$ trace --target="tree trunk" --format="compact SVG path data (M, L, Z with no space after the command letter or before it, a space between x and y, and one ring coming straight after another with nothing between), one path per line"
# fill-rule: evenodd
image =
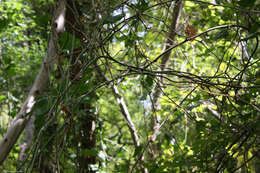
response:
M25 102L24 103L15 119L11 123L8 129L6 134L0 143L0 166L8 155L14 145L18 139L32 115L31 114L32 109L36 101L35 97L41 94L42 91L46 86L49 80L49 74L52 69L55 62L58 56L57 53L57 47L56 42L58 37L58 33L62 32L64 30L65 16L65 2L63 0L59 1L59 2L54 15L55 26L53 25L49 43L48 48L47 54L43 61L40 71L38 74ZM24 148L22 150L26 151Z
M165 50L167 50L173 45L177 30L182 7L182 0L176 0L174 6L174 10L173 8L171 23L167 37ZM160 104L159 100L162 94L162 90L161 86L163 85L164 79L163 77L159 77L158 79L157 77L157 83L156 83L152 99L153 99L152 103L153 107L153 112L160 110ZM153 135L151 140L152 142L156 140L158 131L159 131L160 123L158 119L158 116L156 115L151 114L151 130L153 131ZM171 51L167 51L162 58L160 66L160 70L163 71L167 69L169 64L170 59ZM157 151L156 146L155 144L152 144L151 149L151 155L156 156Z

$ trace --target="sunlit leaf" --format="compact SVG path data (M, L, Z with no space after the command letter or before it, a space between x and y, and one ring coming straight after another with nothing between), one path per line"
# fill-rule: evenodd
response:
M4 100L6 97L7 96L1 95L0 96L0 102Z

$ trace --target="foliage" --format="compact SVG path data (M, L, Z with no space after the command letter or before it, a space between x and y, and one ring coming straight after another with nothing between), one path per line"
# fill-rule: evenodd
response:
M17 163L19 148L15 147L1 169L12 171L16 169L38 172L37 164L61 172L83 172L87 169L95 172L140 172L145 169L150 172L256 172L260 170L259 137L260 133L259 62L259 12L260 3L254 0L216 1L200 1L194 0L184 1L178 25L171 50L165 50L167 39L173 16L173 7L179 1L149 1L145 0L127 1L79 1L73 1L72 13L68 12L65 32L59 35L59 61L55 67L55 72L51 72L50 82L45 91L38 97L32 113L36 116L35 124L36 132L27 159L21 164ZM0 80L2 85L0 89L0 120L4 122L0 130L1 137L5 134L8 120L16 116L37 73L42 59L46 54L52 19L52 8L56 3L41 1L3 0L0 7ZM140 145L134 141L130 123L124 113L126 108L138 134ZM162 69L162 58L167 51L172 51L167 69ZM155 93L158 86L161 92L159 96L160 109L155 108ZM153 127L152 117L157 117L160 127ZM126 104L125 108L121 103L123 99ZM87 168L81 166L88 163ZM115 86L119 91L115 93ZM154 128L158 128L156 134Z

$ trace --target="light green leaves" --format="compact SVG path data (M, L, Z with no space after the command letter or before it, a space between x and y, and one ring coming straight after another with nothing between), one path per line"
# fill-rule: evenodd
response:
M1 95L0 96L0 102L4 100L6 97L7 96Z

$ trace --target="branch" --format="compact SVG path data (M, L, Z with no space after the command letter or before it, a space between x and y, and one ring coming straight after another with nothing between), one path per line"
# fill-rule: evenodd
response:
M139 138L137 132L135 125L132 121L130 114L126 105L124 99L120 94L118 90L116 85L114 84L113 83L113 87L112 87L114 95L116 99L118 104L119 104L121 112L126 121L127 121L130 132L133 140L135 144L135 146L140 146Z
M140 143L137 131L135 125L132 120L130 114L126 105L124 99L120 94L116 85L114 84L113 83L112 89L114 96L115 97L120 108L121 112L123 116L127 122L127 124L131 134L133 142L134 142L135 146L140 146ZM98 65L96 65L96 69L98 74L102 77L103 80L109 83L110 83L109 79L104 75Z

